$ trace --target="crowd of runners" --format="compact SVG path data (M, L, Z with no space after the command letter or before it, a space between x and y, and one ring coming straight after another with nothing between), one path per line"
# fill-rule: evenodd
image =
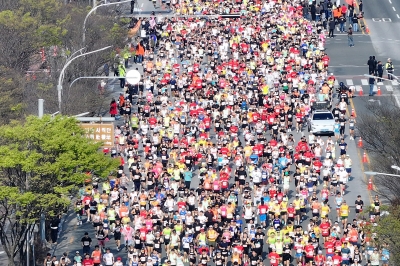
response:
M336 120L334 137L306 136L308 120L315 102L337 102L334 86L335 77L328 72L329 56L325 53L326 23L315 21L302 13L305 9L301 1L286 1L194 2L180 7L183 13L213 12L242 13L242 18L209 17L160 19L152 18L142 24L149 36L136 46L141 52L127 61L143 64L144 73L141 82L135 86L121 82L124 89L120 97L111 103L111 114L125 121L124 125L116 128L116 147L106 152L107 156L119 157L121 161L117 174L102 184L88 183L76 205L77 224L92 223L95 239L86 234L81 240L83 249L76 251L75 257L63 258L62 265L69 261L71 265L141 266L226 265L286 265L389 265L389 252L386 246L373 247L371 236L363 230L364 226L380 216L380 200L376 197L371 206L364 206L363 197L355 195L350 203L343 199L351 179L352 160L347 153L347 142L352 136L356 121L354 117L347 117L346 108L333 107L332 111ZM53 265L57 258L45 258L45 266ZM363 209L371 210L365 216Z

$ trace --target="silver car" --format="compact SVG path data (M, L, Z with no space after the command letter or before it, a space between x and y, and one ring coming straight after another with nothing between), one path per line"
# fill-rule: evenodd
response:
M334 131L335 119L332 113L328 110L315 110L311 116L308 125L308 131L314 134L334 134Z

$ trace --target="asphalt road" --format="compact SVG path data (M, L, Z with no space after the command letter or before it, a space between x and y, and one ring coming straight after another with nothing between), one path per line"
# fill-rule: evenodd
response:
M370 196L370 194L366 189L366 178L363 174L364 169L361 163L360 151L357 149L355 141L350 141L347 136L346 141L348 144L348 153L353 161L353 168L351 180L348 184L349 185L344 196L344 198L351 207L350 219L354 218L354 202L358 194L361 195L365 203L368 204ZM94 237L94 231L92 225L84 222L83 226L77 226L74 214L70 214L63 225L63 230L54 252L57 257L61 256L63 252L69 252L71 257L78 250L82 253L80 240L84 233L84 232L88 232L94 241L93 246L97 242ZM110 247L115 256L120 256L125 259L127 254L123 251L117 252L113 239L106 245ZM120 91L117 82L113 82L110 87L113 91L113 94L118 95ZM308 137L307 131L304 128L303 133L292 132L297 142L303 134ZM198 187L198 180L194 179L192 183L192 188ZM330 220L336 220L336 215L334 211L330 215ZM308 221L306 218L306 222L303 222L303 228L306 228ZM333 199L331 199L329 204L333 207L334 206ZM293 183L290 189L294 191L294 187ZM323 135L323 139L326 141L327 137ZM309 212L307 217L311 218L311 214ZM293 192L290 201L292 201L294 193ZM338 49L338 47L336 47L331 50ZM268 265L267 260L264 265ZM131 67L136 68L136 65ZM338 53L342 56L344 54ZM334 46L338 46L336 43ZM342 61L336 61L339 63Z
M347 45L347 36L338 34L335 38L327 39L326 51L331 58L330 65L330 70L337 78L337 83L343 82L348 86L355 85L357 92L355 98L351 99L349 109L354 109L357 114L367 113L372 105L380 104L383 105L396 105L400 108L400 90L398 81L384 81L375 85L374 88L375 96L371 97L368 96L369 90L368 79L362 75L368 73L367 59L373 55L384 64L389 56L394 63L395 67L399 65L400 60L400 56L397 52L397 48L400 43L400 34L397 30L399 26L400 20L397 16L400 12L400 2L392 0L383 0L378 2L369 0L364 2L364 7L366 23L370 30L370 35L356 33L354 37L355 48L349 48ZM362 155L364 151L358 148L354 148L359 159L360 177L364 181L362 187L366 190L366 181L369 177L365 176L363 172L372 170L370 164L366 163L362 163ZM381 90L382 96L377 96L378 86ZM370 196L375 193L366 191L364 192ZM392 7L397 11L399 11L395 13ZM391 18L389 20L382 18ZM362 96L359 95L362 90Z
M387 58L391 58L395 67L395 75L396 73L396 66L400 66L400 55L397 51L400 41L400 31L398 30L400 25L400 2L396 0L382 0L380 1L368 0L364 2L365 20L370 31L370 35L376 54L374 54L384 62L386 62Z
M376 39L373 32L370 36L357 34L354 38L355 44L355 48L351 48L347 46L347 35L337 35L336 38L327 40L327 52L331 58L330 66L331 65L330 71L334 73L338 79L361 80L361 75L366 73L367 68L366 63L370 55L383 56L375 47L380 43ZM365 168L361 160L361 151L357 149L355 141L351 141L346 136L346 141L348 144L348 153L353 161L352 177L344 197L351 207L350 219L354 218L354 202L358 194L362 195L365 204L369 204L371 194L366 188L366 177L363 173ZM85 223L81 226L77 226L74 214L68 216L63 226L63 231L54 252L57 257L61 256L63 252L69 252L71 257L76 250L81 251L80 239L86 231L90 233L90 235L94 240L94 232L91 223ZM354 106L357 112L364 112L368 107L369 102L364 101L362 96L354 99ZM108 245L116 256L121 255L124 259L126 256L124 251L116 252L116 247L112 238ZM292 132L297 141L301 137L301 133ZM194 179L192 183L193 188L197 187L199 181ZM118 86L114 86L114 93L119 95ZM336 221L336 215L332 212L330 218ZM351 112L351 106L349 106L349 112ZM331 199L330 205L334 205ZM291 190L295 189L292 184ZM307 132L303 133L307 136ZM322 137L326 140L327 137Z

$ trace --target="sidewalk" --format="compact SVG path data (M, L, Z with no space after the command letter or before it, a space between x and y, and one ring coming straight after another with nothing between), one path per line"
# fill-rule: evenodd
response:
M82 246L80 241L86 231L93 240L92 249L97 243L97 239L95 238L93 226L89 221L89 223L84 220L82 225L77 225L76 215L72 210L64 216L61 222L59 236L57 244L52 247L51 253L59 259L64 254L62 253L67 252L70 259L72 259L76 251L79 251L82 256ZM105 110L102 110L102 114L105 118L110 116L108 108L108 104L111 100L113 98L117 100L120 94L123 90L120 87L118 78L110 79L106 86L107 98ZM145 0L138 0L138 4L145 10L156 11L151 1ZM138 69L138 70L143 75L143 68L141 64L134 64L132 59L129 63L128 67L126 71ZM111 248L114 254L117 254L116 245L112 239L107 246ZM115 121L115 124L122 124L123 120ZM113 75L111 71L109 75ZM86 216L82 217L86 219ZM123 251L120 251L121 255Z
M84 221L82 225L78 226L75 213L71 210L69 213L64 216L61 222L61 227L58 240L56 245L52 249L51 253L58 258L60 258L64 252L68 252L70 257L73 257L76 251L80 251L82 256L82 249L80 240L83 236L85 232L88 232L93 241L92 248L97 244L97 240L95 239L93 227L91 223L87 223ZM107 97L109 103L113 97L116 101L123 90L120 87L119 78L112 79L107 85L106 89L109 94ZM138 70L143 75L143 69L142 65L130 63L126 71L138 69ZM113 243L109 243L109 247L116 252L116 247L113 241L110 241ZM103 117L110 117L108 110L104 110ZM117 124L121 124L124 122L121 120L114 122ZM86 216L82 217L86 219Z

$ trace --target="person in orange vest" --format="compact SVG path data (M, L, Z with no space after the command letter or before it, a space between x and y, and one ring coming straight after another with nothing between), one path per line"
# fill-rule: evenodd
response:
M134 59L135 63L142 63L144 54L145 53L145 49L142 43L143 42L141 42L137 44L136 48L136 52L135 57Z

